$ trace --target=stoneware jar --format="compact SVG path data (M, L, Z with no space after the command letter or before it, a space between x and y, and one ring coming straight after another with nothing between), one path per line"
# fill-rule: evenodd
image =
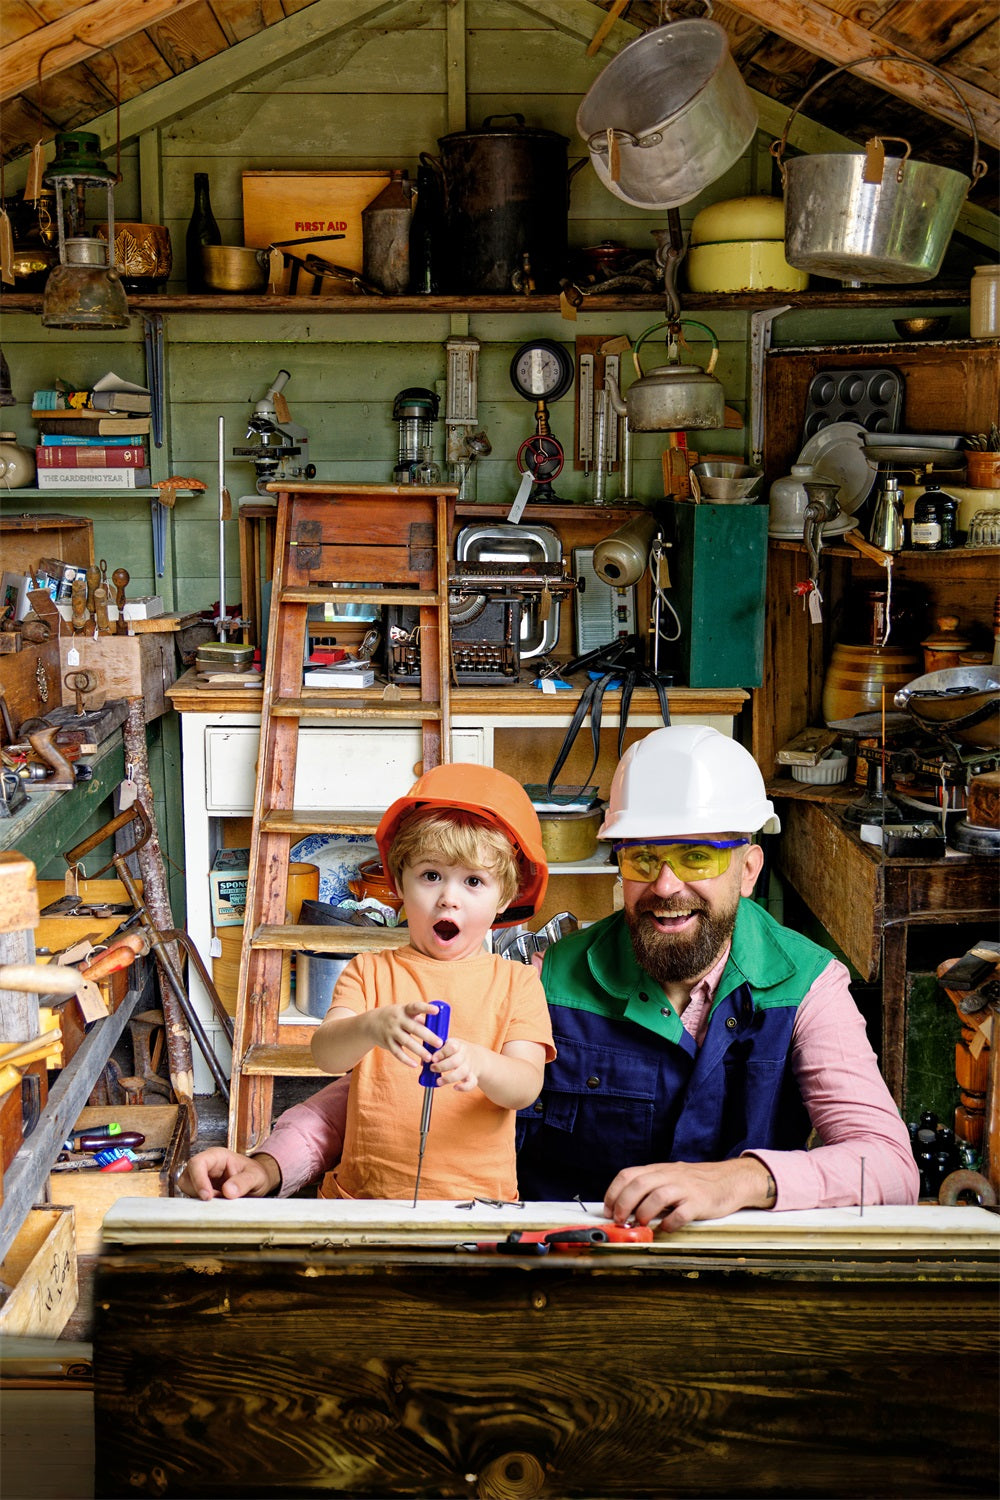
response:
M35 457L30 449L17 443L15 432L5 431L0 433L0 486L9 489L25 488L34 484L36 476L36 468Z

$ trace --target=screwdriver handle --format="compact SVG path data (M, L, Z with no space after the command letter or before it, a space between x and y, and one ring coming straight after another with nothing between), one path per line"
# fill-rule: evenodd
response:
M427 1014L424 1019L425 1023L440 1039L442 1046L448 1037L451 1014L451 1006L445 1001L435 1001L438 1012L434 1015ZM434 1088L440 1085L440 1075L432 1071L429 1063L424 1063L421 1069L419 1081L424 1088Z

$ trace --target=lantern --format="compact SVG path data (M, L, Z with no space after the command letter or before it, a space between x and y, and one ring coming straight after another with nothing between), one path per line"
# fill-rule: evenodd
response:
M57 216L59 264L52 269L46 281L42 312L42 326L72 329L119 329L129 327L128 304L114 260L114 217L113 194L117 179L100 158L98 136L87 132L68 132L55 135L56 158L44 172L43 181L54 190ZM107 206L96 217L108 224L108 241L86 235L86 202L88 190L104 192Z

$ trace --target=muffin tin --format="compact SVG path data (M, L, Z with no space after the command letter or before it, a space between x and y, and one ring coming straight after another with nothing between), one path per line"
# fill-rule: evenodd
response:
M803 443L829 425L841 422L853 422L870 432L892 432L897 429L903 405L903 379L899 371L883 366L858 369L838 369L818 372L811 381L806 396L803 432Z

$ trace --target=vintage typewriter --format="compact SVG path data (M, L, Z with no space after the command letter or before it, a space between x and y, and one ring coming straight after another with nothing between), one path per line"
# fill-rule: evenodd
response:
M522 655L522 644L536 619L544 622L555 601L572 594L579 581L567 573L563 562L460 562L449 572L449 606L453 679L458 686L505 685L517 682ZM388 674L391 681L413 685L419 681L418 610L416 606L391 606L386 610Z

